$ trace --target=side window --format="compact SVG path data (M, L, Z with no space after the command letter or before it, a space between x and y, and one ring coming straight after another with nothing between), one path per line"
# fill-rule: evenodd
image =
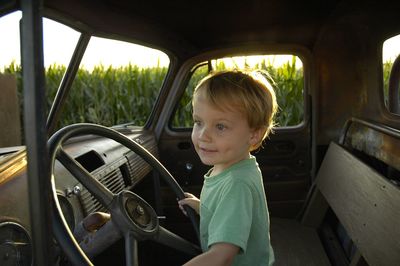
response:
M209 66L206 62L198 65L193 69L191 77L183 95L178 105L174 116L173 115L172 126L174 128L188 128L192 127L192 109L191 100L193 93L194 89L200 80L206 76L210 71Z
M383 61L384 93L384 97L385 105L389 111L395 114L400 114L400 35L398 35L386 40L383 45Z
M195 86L204 77L212 70L243 69L261 69L266 71L271 76L269 78L275 90L279 107L279 109L276 120L278 127L298 126L304 121L304 81L303 64L299 57L294 55L260 55L258 56L245 56L216 59L201 63L193 68L191 77L183 95L177 107L171 122L171 128L176 130L188 128L192 128L191 100Z

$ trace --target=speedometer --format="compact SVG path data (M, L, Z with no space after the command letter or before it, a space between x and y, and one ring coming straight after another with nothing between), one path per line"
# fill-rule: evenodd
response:
M2 222L0 225L0 265L5 266L12 266L17 265L26 266L30 266L33 264L32 257L32 246L31 239L28 233L24 227L17 223L13 222Z

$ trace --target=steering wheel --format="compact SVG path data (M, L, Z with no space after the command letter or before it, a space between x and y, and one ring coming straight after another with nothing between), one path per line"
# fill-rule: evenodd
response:
M117 194L113 193L84 168L75 160L62 150L62 144L71 137L86 134L92 134L111 139L123 145L140 156L155 170L159 173L161 177L175 193L177 198L182 200L185 196L182 189L165 167L150 153L140 145L122 134L110 128L94 124L81 123L67 126L59 130L49 139L48 144L51 163L51 182L55 207L52 213L52 224L55 237L68 259L75 265L93 265L77 242L69 228L63 214L57 198L54 177L54 163L57 158L71 173L111 214L111 220L99 230L105 227L102 238L107 241L111 238L119 238L124 237L125 243L125 255L126 265L138 265L138 253L137 249L138 241L151 240L158 242L191 255L198 255L201 251L199 247L160 226L156 212L146 201L133 192L125 190ZM187 213L198 237L198 220L193 210L185 205Z

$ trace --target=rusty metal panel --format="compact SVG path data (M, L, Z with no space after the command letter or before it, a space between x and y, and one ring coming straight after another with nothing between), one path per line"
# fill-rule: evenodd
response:
M400 171L400 131L395 129L369 122L364 123L361 121L353 120L346 131L343 141L343 146L350 147L363 152L368 155L373 157Z

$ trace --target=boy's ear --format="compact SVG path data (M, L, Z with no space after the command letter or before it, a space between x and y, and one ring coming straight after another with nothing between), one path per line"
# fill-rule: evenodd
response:
M263 137L264 137L265 131L264 129L260 128L261 129L256 129L253 131L251 136L250 141L251 146L253 146L261 142Z

